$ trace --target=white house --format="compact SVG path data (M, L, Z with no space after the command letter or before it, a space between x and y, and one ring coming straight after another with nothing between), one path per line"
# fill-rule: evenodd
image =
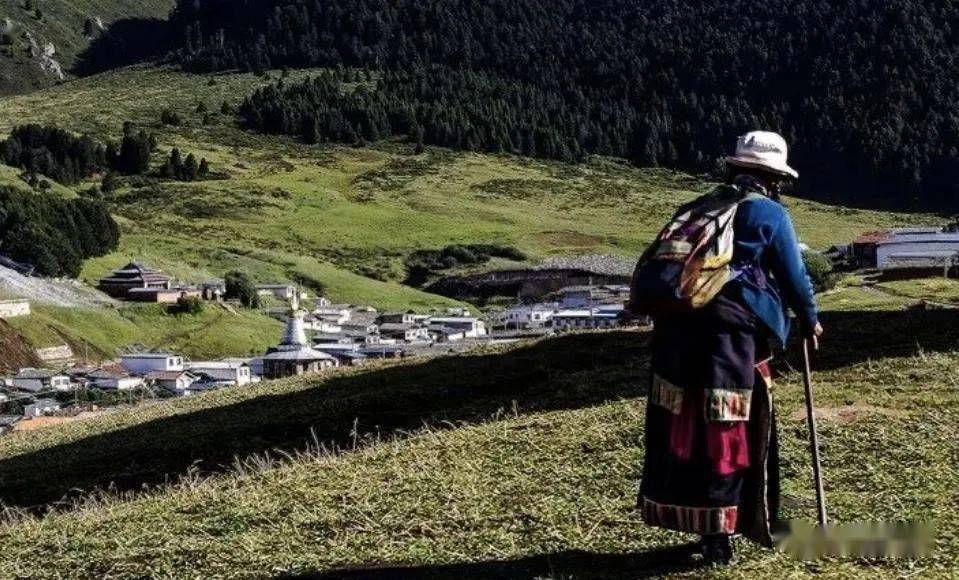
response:
M12 380L12 384L13 388L21 391L32 392L38 392L50 390L63 391L68 391L72 389L72 384L69 376L64 374L41 369L29 368L23 368Z
M377 322L382 325L385 324L393 324L412 325L416 323L418 315L412 311L405 312L384 313L379 316ZM421 315L420 320L424 318L428 318L428 316L422 317Z
M322 333L338 333L342 331L342 327L336 320L319 317L312 315L308 315L304 320L304 324L305 328Z
M399 323L385 323L380 325L379 330L381 337L388 339L401 340L408 342L426 342L430 340L429 329L425 327Z
M252 382L252 372L249 364L244 362L224 361L217 361L215 362L195 362L187 363L187 369L193 374L199 376L204 376L211 380L226 385L244 386Z
M344 306L327 305L329 306L320 306L314 309L310 314L312 318L321 319L339 325L347 324L351 320L352 316L350 309Z
M61 405L58 401L51 399L37 399L34 403L24 406L24 416L28 418L34 418L53 414L61 410Z
M257 294L261 296L271 296L271 295L280 300L291 300L296 294L296 289L294 286L286 284L258 284L254 286Z
M429 328L436 331L445 329L462 331L465 338L476 338L488 335L485 323L481 320L475 317L433 317L429 319Z
M177 394L181 394L199 378L192 373L184 370L185 371L154 371L149 373L144 377L147 382L156 386Z
M90 384L96 388L107 390L131 390L143 386L145 380L140 376L133 376L127 373L101 369L88 374L87 378Z
M429 331L431 336L436 342L456 342L464 339L465 335L463 330L446 328L445 327Z
M590 309L566 309L556 312L552 318L552 327L557 330L578 330L608 328L612 328L620 326L619 312L614 310L601 310L597 308Z
M541 328L547 325L558 308L558 304L536 304L534 305L518 305L507 309L504 313L504 323L506 328L517 329Z
M172 372L184 370L184 360L182 356L165 353L141 353L137 354L123 355L121 358L121 364L124 369L131 374L136 375L145 375L151 372Z

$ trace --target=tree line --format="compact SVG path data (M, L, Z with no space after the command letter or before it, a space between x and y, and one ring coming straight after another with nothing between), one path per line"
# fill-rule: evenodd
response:
M805 195L852 203L951 208L959 205L959 59L959 0L901 0L830 3L813 0L726 1L508 0L426 2L421 0L178 0L170 21L176 61L193 72L317 66L365 69L383 74L365 89L372 95L340 95L313 87L314 115L301 113L291 94L277 99L269 112L265 97L283 96L281 89L259 97L260 112L246 110L252 125L265 130L303 135L307 139L347 141L397 134L452 147L508 151L573 160L595 153L625 157L641 165L708 171L740 134L755 127L781 131L792 144ZM339 121L331 109L353 106Z
M154 135L136 127L132 122L126 122L124 126L122 141L100 144L88 135L77 136L55 126L45 126L33 124L16 127L8 138L0 143L0 163L23 169L30 176L43 175L65 185L72 185L100 173L106 173L102 188L105 192L117 185L114 172L124 175L141 175L150 172L151 156L158 145ZM182 181L192 181L214 177L209 164L205 158L198 159L192 152L184 159L179 149L174 148L169 157L156 172L157 177Z
M65 185L71 185L100 172L115 171L129 175L142 173L148 170L151 154L156 145L156 138L142 130L138 130L130 123L126 123L120 143L111 142L106 145L100 144L88 135L77 136L57 127L32 124L15 127L8 138L0 143L0 163L20 168L33 175L43 175Z
M118 247L120 235L118 226L103 203L81 198L68 200L49 193L26 192L12 187L0 187L0 254L21 263L31 265L39 275L77 277L84 259L112 253Z

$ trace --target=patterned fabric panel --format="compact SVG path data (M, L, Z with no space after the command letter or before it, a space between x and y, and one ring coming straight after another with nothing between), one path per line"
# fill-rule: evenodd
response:
M748 421L750 414L750 408L752 389L707 389L705 393L705 409L707 421Z
M683 398L683 390L667 381L658 375L654 374L652 387L649 397L650 402L666 409L675 415L680 414L682 408Z
M756 364L757 373L761 376L768 390L771 390L773 385L772 369L770 364L771 358L769 358Z
M732 506L711 508L707 507L692 507L663 504L656 502L644 497L642 508L644 521L650 525L678 531L700 534L735 534L738 517L738 506Z

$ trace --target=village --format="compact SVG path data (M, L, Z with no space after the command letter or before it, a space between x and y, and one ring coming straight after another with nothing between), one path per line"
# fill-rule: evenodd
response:
M258 382L359 366L375 360L460 353L482 345L514 342L562 332L614 328L638 322L624 317L630 288L626 284L569 286L549 295L550 301L521 303L482 314L464 306L429 312L380 312L371 306L335 304L325 297L312 297L308 292L289 283L255 284L256 293L264 302L263 311L286 324L275 346L258 356L241 356L216 360L191 360L179 353L146 351L120 354L116 359L94 365L72 362L70 348L62 347L65 352L46 352L44 368L24 368L0 381L0 433L8 432L21 422L45 418L71 418L113 406L173 397L187 397L212 390L241 387ZM225 299L226 289L222 280L193 285L179 285L160 271L133 260L100 280L99 290L119 301L175 305L191 299L214 302L228 309L241 307L237 302ZM13 300L0 303L0 318L30 315L29 301Z
M286 324L275 345L259 356L240 356L215 360L191 360L179 353L146 351L123 353L114 360L95 365L72 362L69 347L44 349L44 368L21 368L17 373L0 378L0 433L8 432L21 422L46 417L72 417L107 407L172 397L187 397L212 390L241 387L254 383L363 365L376 360L463 353L482 345L515 342L558 333L648 325L651 321L629 317L624 308L629 297L629 284L619 283L573 285L551 292L538 301L529 296L503 308L491 308L482 313L465 306L430 312L380 312L372 306L337 304L288 283L256 284L255 291L264 301L263 311ZM959 232L949 226L893 229L864 233L847 246L833 248L826 254L834 263L890 277L945 274L959 264ZM224 280L185 285L175 283L170 276L134 260L101 279L97 289L119 301L175 305L187 300L213 301L228 309L239 308L238 302L227 299ZM25 300L0 300L0 318L30 315L30 302Z

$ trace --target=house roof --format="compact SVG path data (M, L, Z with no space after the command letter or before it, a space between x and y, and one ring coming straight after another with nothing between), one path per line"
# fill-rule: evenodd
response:
M137 353L133 354L122 355L120 359L164 359L179 356L169 353Z
M27 406L48 407L58 407L62 404L58 401L53 399L46 398L35 400L32 404Z
M286 360L303 361L334 360L332 356L323 352L314 349L309 347L303 347L296 350L290 350L278 351L268 354L263 357L264 361Z
M197 370L200 380L209 380L235 382L237 381L236 369L222 368L208 368L201 370Z
M151 380L176 380L185 375L192 376L192 374L186 371L154 371L145 375L145 378Z
M99 369L88 374L88 378L95 379L114 379L131 378L131 375L125 372L121 372L107 369Z
M360 360L368 358L366 355L356 351L351 351L343 350L341 351L331 351L331 353L334 357L339 359L354 360Z
M391 332L403 332L414 329L420 328L419 326L415 326L410 324L394 323L384 323L379 326L380 331L388 333Z
M113 271L110 275L100 280L101 284L120 283L124 284L135 283L139 281L146 282L167 282L171 279L156 270L140 264L136 261L132 261L123 267Z
M50 379L58 374L44 369L24 368L16 375L15 379Z
M240 368L250 366L246 361L222 360L224 361L203 361L186 363L186 367L191 370L206 370L210 369L223 370L232 370L234 371Z

